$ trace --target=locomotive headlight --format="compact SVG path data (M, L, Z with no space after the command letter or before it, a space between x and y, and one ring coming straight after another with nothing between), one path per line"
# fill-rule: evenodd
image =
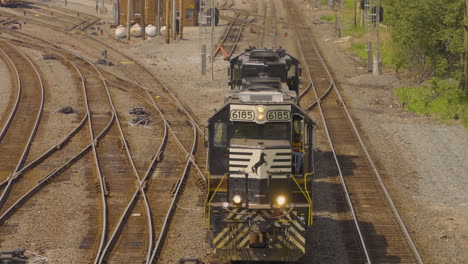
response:
M264 106L259 106L258 105L257 110L259 113L263 113L265 110Z
M232 199L233 203L237 205L241 204L242 200L242 199L240 195L235 195Z
M286 202L286 197L282 195L281 195L276 198L276 202L279 206L283 206Z
M263 120L264 119L264 115L263 114L259 114L257 117L258 120Z

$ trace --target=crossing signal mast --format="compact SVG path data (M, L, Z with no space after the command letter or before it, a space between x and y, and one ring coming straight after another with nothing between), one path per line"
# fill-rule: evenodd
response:
M382 65L380 43L380 23L383 19L383 8L381 7L380 0L361 0L361 9L363 9L364 17L364 26L366 31L367 41L368 63L368 71L373 73L373 75L381 75L382 71Z

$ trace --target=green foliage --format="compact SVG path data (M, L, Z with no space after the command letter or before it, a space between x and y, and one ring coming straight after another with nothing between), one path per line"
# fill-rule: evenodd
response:
M320 20L326 21L329 21L330 22L335 20L334 16L332 15L328 15L326 16L322 16L321 15Z
M445 120L460 120L466 128L468 125L468 96L458 88L458 82L454 80L442 80L435 78L430 81L428 85L422 86L414 86L398 88L394 90L394 92L398 99L404 104L404 108L411 112L420 115L433 116Z
M410 67L418 67L424 69L426 73L434 71L436 76L443 77L452 72L461 70L460 59L464 51L463 42L463 36L464 0L414 0L410 1L396 0L383 0L385 15L385 23L392 27L392 39L399 50L399 60L405 60Z
M350 50L359 57L363 61L367 59L367 52L366 47L364 43L353 43L351 46Z

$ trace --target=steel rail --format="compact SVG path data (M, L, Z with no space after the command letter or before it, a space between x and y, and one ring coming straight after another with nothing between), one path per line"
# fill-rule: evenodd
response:
M8 194L11 189L13 181L13 176L23 165L25 159L29 151L32 142L36 134L40 120L41 120L44 104L45 96L44 91L44 87L42 79L39 72L33 63L21 50L16 47L12 45L7 41L3 40L0 40L4 42L9 46L18 52L30 65L37 77L40 87L41 94L40 103L39 109L38 109L34 125L32 129L23 152L22 153L18 162L12 174L9 178L7 184L0 197L0 210L3 206L6 198Z
M84 85L82 87L85 98L85 104L86 110L88 117L88 123L89 133L92 143L92 148L93 156L99 183L100 194L100 198L102 205L101 218L102 216L101 234L98 247L96 251L96 255L100 253L104 244L107 232L107 202L105 196L106 188L104 179L102 175L101 170L99 163L98 156L96 148L97 141L94 135L93 128L92 119L88 96L86 89L86 85ZM114 121L114 115L112 112L111 122L109 122L109 131L112 126ZM85 79L80 71L79 72L80 76L83 84ZM71 64L76 68L77 69L75 64Z
M362 149L368 162L372 169L372 171L378 182L385 196L387 201L391 208L394 215L397 219L397 221L411 247L412 251L418 262L418 263L422 264L424 263L420 254L405 225L381 177L366 147L350 113L339 91L327 66L325 62L319 52L310 30L306 29L309 35L309 37L314 44L313 46L319 56L320 61L322 62L333 87L334 91L336 92L346 114L347 118L350 123Z
M91 36L86 36L89 38L114 51L120 55L124 57L130 61L132 61L144 71L148 74L161 86L163 90L168 92L177 106L182 110L197 128L200 134L204 136L204 130L200 127L196 121L189 112L180 101L175 94L162 80L158 78L144 66L140 62L128 55L122 51L120 51L106 43L101 40L95 38ZM151 89L146 88L143 90L146 90L163 97L161 94ZM141 85L137 84L132 81L128 81L141 88L143 88ZM126 80L125 78L119 77L120 78Z
M329 87L325 93L320 96L317 100L303 110L306 112L308 112L317 106L319 103L320 102L333 90L334 84L331 82L329 86Z
M12 176L14 181L15 180L23 174L28 171L32 169L42 162L50 156L57 151L59 151L84 125L86 121L88 116L86 114L77 126L71 132L61 139L58 143L53 146L48 150L43 153L38 157L34 160L30 162L14 174ZM0 183L0 188L4 186L8 181L9 180L4 181Z
M164 90L169 91L175 100L171 100L163 95L162 95L142 86L124 78L119 76L117 76L102 69L101 71L111 75L125 82L132 84L140 89L144 90L151 99L153 105L157 105L157 104L153 97L148 93L153 93L166 99L181 109L184 113L191 121L190 123L197 128L198 131L202 131L200 127L196 123L194 119L191 116L185 109L181 103L179 102L175 96L165 84L161 82L159 83L163 86ZM165 118L164 121L167 125L172 135L174 136L179 147L187 156L188 152L178 138L168 121ZM199 167L195 160L194 160L192 156L190 160L195 167L199 174L206 182L206 178L204 174ZM54 46L54 49L60 50L73 53L73 52L56 46L51 43L47 41L43 40L45 42L49 43ZM162 111L158 108L156 109L163 115ZM112 82L112 84L121 86L113 82ZM110 82L109 80L106 81Z
M90 14L86 12L81 12L55 5L54 4L38 2L39 1L22 1L24 2L38 7L42 9L41 7L45 7L47 11L48 10L54 9L54 10L58 11L59 14L64 16L66 17L75 18L80 17L80 14L84 14L87 18L86 21L93 20L97 21L101 19L100 18L94 15ZM76 16L72 16L72 14L78 15Z
M320 112L325 133L335 161L340 177L343 189L344 190L347 203L352 215L354 225L359 237L360 243L366 259L367 264L371 264L370 254L369 254L366 242L362 233L358 218L356 213L352 202L350 196L346 183L346 181L343 175L339 161L331 138L326 120L316 91L311 74L311 71L305 59L304 55L302 51L302 45L296 36L297 44L298 44L302 59L307 70L308 77L310 81L313 90L318 102L318 108ZM296 25L293 21L291 11L292 7L290 7L287 0L283 0L288 12L289 17L297 37L297 30Z
M13 70L16 77L16 91L17 89L16 99L13 107L0 133L0 144L5 135L15 115L20 101L21 93L21 82L18 69L17 70L16 66L8 55L4 50L0 48L0 56L1 56L5 59L5 63L8 63Z
M149 70L140 63L126 54L118 50L104 42L103 41L90 37L89 38L94 40L98 42L112 50L116 52L127 59L134 62L146 72L153 78L162 86L163 90L168 92L174 100L173 101L169 99L163 95L152 90L147 88L142 87L142 86L124 78L116 76L118 78L132 84L149 93L153 93L168 99L171 102L177 105L190 120L192 121L191 124L194 125L202 136L205 136L204 132L191 115L186 109L183 105L178 99L170 88L161 80L153 75ZM53 47L58 50L62 50L68 52L73 52L57 46L49 41L35 37L25 33L15 32L14 33L26 36L31 38L39 39L44 42L47 43ZM206 177L199 167L195 160L191 156L191 161L197 170L199 175L204 181L206 184ZM184 153L188 154L188 152L182 145L173 131L170 124L166 122L171 132L175 137L179 146ZM156 103L154 99L151 95L150 97L154 105ZM108 73L114 76L114 74Z
M218 46L224 44L225 40L226 40L228 35L229 35L229 33L235 22L238 18L240 14L238 13L236 13L234 19L230 24L225 34L218 45Z
M129 150L129 147L119 120L118 115L116 110L108 87L105 79L102 75L99 69L92 63L88 60L76 54L71 53L75 56L85 61L92 66L94 70L98 73L102 81L105 88L106 92L112 111L115 116L117 122L116 123L127 155L127 159L128 159L130 163L135 177L140 185L142 184L142 180L137 170L132 156ZM148 239L149 243L148 248L148 253L152 246L152 227L150 219L151 212L147 198L145 193L143 189L139 188L138 187L137 191L141 192L141 196L143 197L144 205L146 212L148 220L148 226L150 230L148 233ZM102 262L107 251L110 247L111 243L108 242L102 253L98 263L102 263ZM115 231L113 235L117 233ZM119 226L120 221L117 225Z
M199 126L194 122L191 122L191 125L194 126L195 132L197 129L201 130ZM193 157L190 156L189 159L194 165L196 165L195 160L194 162ZM193 119L191 117L185 109L183 109L185 114L191 118L189 119ZM158 159L158 155L155 155L154 160ZM171 132L174 136L175 134L174 132L171 128ZM166 125L170 125L169 124L166 119ZM154 99L151 95L152 100L154 100ZM181 106L180 103L179 101L179 106ZM179 144L181 145L180 141ZM153 93L155 92L153 91L152 91ZM196 141L194 144L195 145ZM177 140L178 142L178 139ZM94 148L94 145L93 146ZM102 187L102 184L101 185Z
M143 198L146 211L148 218L149 234L148 253L148 258L151 251L153 238L152 224L150 219L151 213L144 189L144 187L154 167L154 163L159 157L162 152L162 148L165 144L166 140L167 130L168 123L165 120L165 137L158 152L155 154L151 163L143 180L139 176L135 166L121 126L108 88L106 83L107 81L102 75L100 70L95 67L92 63L83 57L70 51L67 51L62 49L62 50L72 54L77 57L85 61L94 68L102 80L106 89L107 96L115 116L128 157L132 165L133 170L138 181L139 186L136 190L135 193L123 213L118 222L114 231L104 247L98 255L96 264L104 262L109 250L110 250L117 241L119 232L123 227L124 222L128 217L139 193L140 193ZM75 67L79 67L79 66L74 63ZM139 97L143 99L145 97ZM160 113L162 115L161 110Z
M30 23L34 23L40 25L46 26L54 29L61 30L66 30L67 28L50 24L40 21L39 21L35 19L24 17L14 16L14 15L12 16L16 18L14 19L21 19L23 21L28 21ZM0 11L1 14L5 14L4 13ZM5 30L4 28L3 30Z
M193 125L193 143L190 155L188 155L184 170L182 173L181 177L178 182L177 187L174 194L174 198L173 198L162 227L162 231L159 234L159 236L149 262L146 264L150 264L154 262L156 257L161 253L163 242L162 242L165 238L169 229L170 221L172 218L177 201L181 192L182 186L186 179L188 170L190 163L190 156L194 154L196 146L197 140L197 130Z
M98 19L93 20L89 23L83 26L81 26L80 31L84 31L85 30L92 25L93 25L99 21L100 19L101 18L96 18Z
M89 74L93 74L99 76L102 81L105 88L108 99L112 109L113 116L117 122L117 124L120 134L121 139L126 151L127 157L131 164L133 172L135 176L138 181L139 186L143 186L143 181L140 177L135 165L132 157L122 128L114 105L107 85L107 81L102 75L100 69L96 68L92 62L81 56L70 51L59 49L63 52L67 52L91 65L92 67L97 73L93 73L86 69ZM143 189L139 187L136 192L141 192L141 195L143 198L147 216L148 216L149 238L148 237L149 242L147 251L149 256L152 246L152 240L153 242L152 234L151 213L147 199ZM123 222L126 217L122 217L120 221L118 222L114 232L104 248L104 252L102 252L97 256L101 256L98 263L102 263L103 260L106 253L115 241L117 234L122 226ZM72 64L75 69L79 72L82 80L84 79L79 69L80 67L64 56L64 55L57 52L53 52L65 60ZM151 171L154 161L160 154L155 155L148 171ZM133 202L133 199L126 208L125 212L127 212ZM55 48L40 46L46 49L58 50Z
M236 48L241 35L242 35L242 32L244 28L246 21L248 17L248 15L247 14L245 18L242 22L242 25L241 26L238 34L233 45L233 46L231 50L228 54L229 56L227 57L231 57L234 52Z
M182 144L173 130L172 127L167 119L164 119L165 124L167 125L169 130L174 137L179 148L182 151L187 155L189 153ZM151 100L150 104L162 115L164 115L162 111L160 109L153 96L149 95L149 96ZM132 82L116 76L118 78L133 85L138 88L143 90L148 93L152 93L152 91L139 85ZM191 162L195 167L199 175L201 175L205 180L205 177L203 173L193 157L191 157L190 160ZM106 80L110 83L111 83L119 88L128 92L133 93L129 90L118 84L107 79ZM190 124L196 128L197 128L198 131L198 127L195 125L193 120L191 120ZM169 99L168 98L169 102L174 102ZM111 75L116 75L106 72ZM139 95L135 93L133 94L135 95ZM180 106L177 103L176 106ZM143 98L145 97L140 97Z
M39 181L37 185L33 187L26 193L22 196L3 213L0 217L0 225L4 223L10 216L26 202L36 194L56 177L65 171L84 156L92 147L95 143L104 137L111 128L114 121L113 117L108 123L105 129L103 129L99 135L94 139L90 140L87 146L83 148L80 152L57 168L52 170L49 174Z

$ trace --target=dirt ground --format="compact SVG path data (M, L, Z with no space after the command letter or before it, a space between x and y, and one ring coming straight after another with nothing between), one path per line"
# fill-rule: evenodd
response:
M465 263L468 259L468 228L465 223L468 216L468 178L465 174L468 170L468 131L458 124L446 125L424 117L418 117L404 111L393 96L392 89L404 85L404 80L389 69L381 76L373 76L367 72L364 64L346 50L352 39L339 39L334 34L333 24L321 22L316 19L329 10L315 10L311 4L305 4L304 12L311 20L309 25L316 36L319 46L334 74L338 85L346 98L346 102L366 139L366 144L371 150L373 159L377 162L392 196L426 263ZM220 57L216 58L213 65L214 81L210 79L211 68L208 66L208 75L202 76L200 66L199 28L186 26L183 39L167 45L161 36L144 40L135 37L128 43L114 38L114 29L107 28L102 40L120 47L144 64L167 84L196 116L201 125L222 105L227 89L227 62ZM175 263L181 257L199 257L203 259L209 254L209 247L205 240L202 220L202 208L199 199L201 191L189 185L181 199L174 218L178 232L170 232L167 248L169 253L163 255L160 263ZM328 230L320 220L321 216L330 216L333 212L317 212L316 219L320 237L328 239L314 242L314 246L325 248L330 245L321 258L312 263L347 263L348 259L337 257L345 245L335 239L341 234L329 234ZM278 38L280 45L299 58L294 34L285 21L287 17L280 0L274 0L279 24ZM48 242L56 248L46 251L52 263L60 263L60 254L77 255L76 260L83 257L73 251L71 244L61 248L60 244ZM69 1L69 7L94 14L95 2L86 0ZM235 7L250 10L260 7L257 12L261 14L265 1L244 0L235 3ZM250 33L247 26L237 52L258 42L256 34ZM214 34L220 38L229 22L222 19ZM107 3L108 15L104 16L106 21L113 21L110 15L111 5ZM253 16L248 25L262 25ZM72 177L68 184L79 185L79 180ZM69 223L80 229L83 221ZM86 54L94 59L99 52ZM223 11L227 17L233 14L229 11ZM330 192L325 200L330 198L334 195ZM3 77L2 66L0 61L0 73ZM50 1L62 6L62 2ZM55 195L52 191L44 196ZM71 264L79 261L70 260Z

